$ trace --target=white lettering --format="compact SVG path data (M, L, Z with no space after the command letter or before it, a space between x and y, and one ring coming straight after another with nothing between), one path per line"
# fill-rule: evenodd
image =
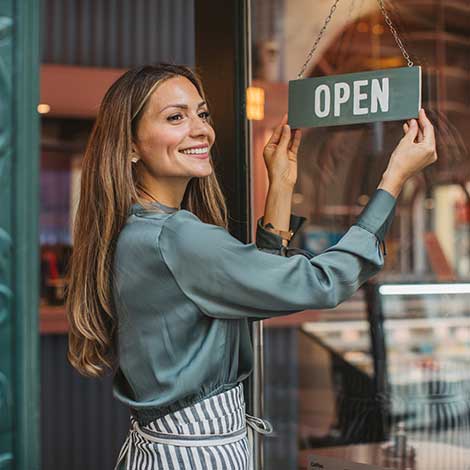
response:
M317 117L322 118L328 116L330 112L330 103L331 95L330 90L328 86L323 84L318 86L315 91L314 106L314 110ZM321 107L322 93L324 96L324 105L323 110Z
M334 116L340 116L341 110L341 104L345 103L349 100L350 96L350 88L348 84L344 82L335 83L334 90Z
M368 95L365 93L361 93L361 87L368 85L368 80L358 80L353 83L354 90L353 105L353 115L363 115L368 113L368 107L362 108L360 106L360 102L366 99Z
M380 87L380 83L378 79L373 79L371 86L371 113L376 113L378 110L378 103L380 103L380 107L382 112L388 112L389 108L389 78L387 77L382 79L382 87Z

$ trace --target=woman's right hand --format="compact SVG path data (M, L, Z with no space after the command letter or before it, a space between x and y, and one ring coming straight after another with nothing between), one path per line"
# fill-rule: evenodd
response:
M423 108L419 112L418 121L412 119L403 125L405 134L393 152L388 165L383 175L379 188L386 190L396 197L397 197L406 181L437 160L436 144L435 140L434 129Z
M297 155L301 140L301 130L297 129L292 132L290 128L287 124L287 114L285 114L264 148L263 155L268 174L270 185L286 188L289 190L293 189L297 179Z

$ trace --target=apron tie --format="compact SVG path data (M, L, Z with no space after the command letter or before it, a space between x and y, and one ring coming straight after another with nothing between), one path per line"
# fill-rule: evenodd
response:
M133 430L131 429L130 429L126 438L120 450L114 470L119 470L119 466L121 462L125 459L130 450L131 442L131 434Z
M249 470L254 470L255 466L254 445L254 432L265 435L273 433L273 428L271 424L268 420L245 413L246 418L248 443L250 455Z
M264 435L273 433L273 428L271 424L268 420L258 417L246 413L246 424L254 430L259 433Z

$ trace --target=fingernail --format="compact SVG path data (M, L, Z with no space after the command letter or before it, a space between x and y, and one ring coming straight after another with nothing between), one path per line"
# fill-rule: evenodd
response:
M284 126L285 130L289 130L290 128L288 124L285 124Z

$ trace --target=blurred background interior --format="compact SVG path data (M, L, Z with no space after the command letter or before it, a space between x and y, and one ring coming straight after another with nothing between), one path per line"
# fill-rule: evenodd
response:
M388 239L385 271L334 311L311 311L264 321L264 410L277 432L264 440L264 469L307 468L308 456L314 452L372 463L384 463L381 445L404 431L417 450L416 468L430 468L430 461L440 469L463 470L470 459L463 451L470 448L470 130L470 5L468 0L397 0L385 3L415 64L423 66L423 104L435 124L438 140L439 161L418 178L409 182L403 191ZM40 198L41 303L40 310L41 352L41 410L42 468L49 470L111 468L128 428L128 412L111 396L111 379L95 380L82 378L66 363L67 325L63 309L64 270L73 247L72 225L79 195L81 160L101 97L109 85L129 67L163 60L195 65L194 3L189 0L42 0L41 129ZM375 189L390 154L402 134L401 122L379 122L365 125L305 129L299 156L299 176L294 195L293 212L309 219L292 244L318 253L336 242L348 228ZM287 107L288 81L295 78L333 3L328 0L251 0L251 88L247 95L247 114L251 130L252 221L262 215L268 182L261 153L265 142ZM304 77L406 66L375 0L342 0L338 7Z

